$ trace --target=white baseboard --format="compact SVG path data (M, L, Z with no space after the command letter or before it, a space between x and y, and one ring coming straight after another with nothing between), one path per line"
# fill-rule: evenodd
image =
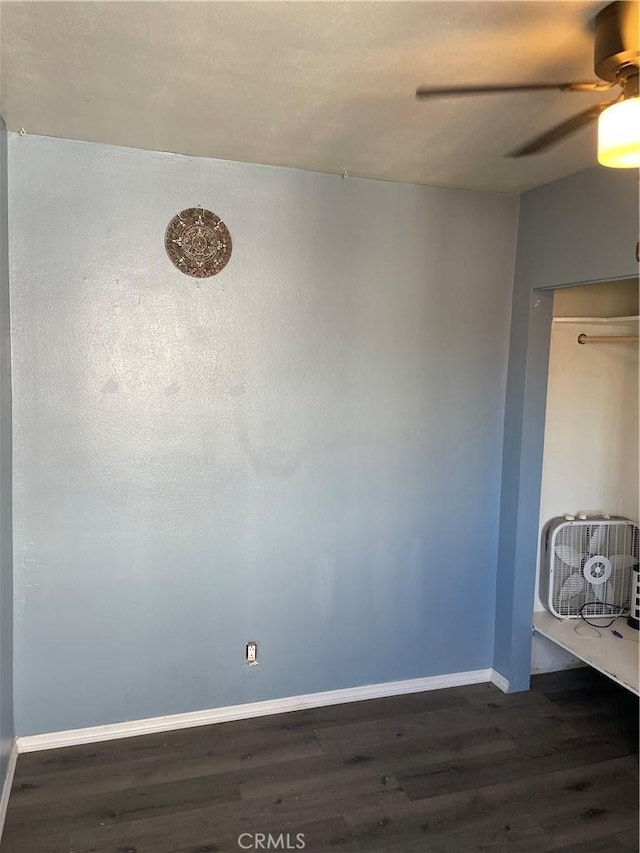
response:
M509 681L500 673L496 670L492 668L491 673L490 681L504 693L509 693L510 688Z
M11 749L9 754L7 768L0 798L0 840L1 840L11 791L14 777L18 753L17 739L13 739Z
M200 726L338 704L400 695L486 682L494 679L494 670L483 669L408 680L391 682L295 696L172 715L21 737L17 739L19 752L23 753L67 746L86 744L153 733Z

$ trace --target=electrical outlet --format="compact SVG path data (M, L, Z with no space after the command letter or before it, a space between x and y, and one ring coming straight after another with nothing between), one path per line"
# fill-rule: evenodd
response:
M250 666L257 665L258 661L258 646L257 641L249 641L246 645L245 656L245 660L246 664Z

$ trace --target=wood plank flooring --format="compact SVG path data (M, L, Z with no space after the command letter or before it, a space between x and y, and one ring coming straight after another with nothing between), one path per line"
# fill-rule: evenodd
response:
M272 849L294 849L304 841L305 849L336 848L347 853L470 853L477 850L493 853L638 853L638 701L633 695L587 668L535 677L529 693L505 695L488 684L350 704L20 756L0 853L238 853L243 849L266 850L270 833Z

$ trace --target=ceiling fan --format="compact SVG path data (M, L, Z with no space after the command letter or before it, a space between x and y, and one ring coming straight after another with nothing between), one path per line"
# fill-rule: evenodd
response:
M614 167L640 167L640 99L639 82L640 66L638 1L618 0L601 9L595 20L594 68L598 81L450 87L440 88L418 87L415 98L424 99L551 90L566 92L605 92L619 87L623 90L612 100L596 104L553 127L511 152L510 157L522 157L545 151L598 118L598 159L601 164Z

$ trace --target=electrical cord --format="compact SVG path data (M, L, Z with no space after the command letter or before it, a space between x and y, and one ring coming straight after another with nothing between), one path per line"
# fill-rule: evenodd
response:
M602 634L599 629L594 626L579 621L575 623L574 630L576 635L584 639L598 639L602 638ZM585 634L584 631L578 630L584 627L584 623L589 628L596 633L594 634Z
M606 602L587 602L580 607L579 616L588 625L596 629L603 628L608 628L623 614L626 609L626 607ZM583 612L585 608L592 607L597 604L617 610L615 614L607 624L595 624L589 621ZM599 616L593 616L590 618L596 618L600 619L608 617L612 615L610 613Z
M604 636L599 628L583 620L575 622L574 631L579 638L583 639L600 639ZM631 636L626 636L612 628L611 633L615 635L618 641L631 642L638 646L638 637L634 635L635 631L631 631ZM592 633L585 633L585 628ZM604 630L606 626L599 626ZM622 617L617 616L616 620Z

